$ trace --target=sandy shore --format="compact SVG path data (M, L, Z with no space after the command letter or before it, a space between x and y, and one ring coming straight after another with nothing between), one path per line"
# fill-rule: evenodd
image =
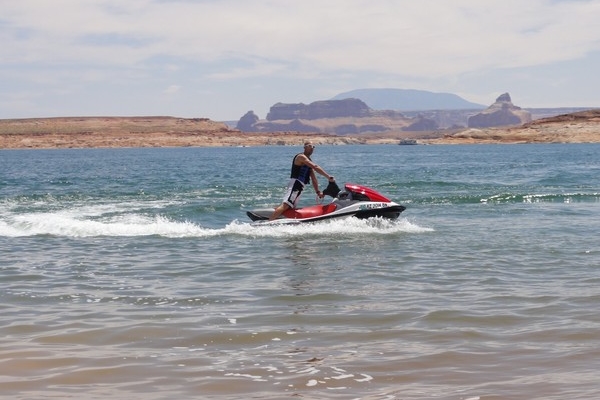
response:
M48 118L0 120L0 148L8 149L31 148L41 149L46 148L108 148L131 147L192 147L237 146L292 145L301 144L308 137L319 143L341 144L362 143L364 139L320 134L301 134L293 132L257 133L245 133L228 128L226 124L202 118L189 119L169 117L73 117L71 118Z
M199 147L224 146L300 145L307 138L318 144L397 144L400 139L413 138L423 144L508 143L600 143L600 109L582 112L538 120L520 127L496 129L467 129L459 131L413 132L392 132L343 136L322 134L309 134L293 132L245 133L228 128L225 124L204 118L189 119L169 117L85 117L0 120L0 149L87 148L148 147Z
M519 127L488 129L469 129L436 139L435 143L445 144L460 143L596 143L600 142L600 109L546 118L537 120Z

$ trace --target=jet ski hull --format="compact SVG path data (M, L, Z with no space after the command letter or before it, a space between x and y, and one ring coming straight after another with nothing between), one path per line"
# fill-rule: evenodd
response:
M343 208L333 212L304 217L294 217L292 212L290 216L286 215L272 222L284 223L294 222L298 223L303 222L313 222L337 218L355 217L361 219L377 217L392 219L397 219L406 208L404 206L393 203L385 206L375 208L369 203L351 207ZM259 209L246 212L247 216L254 222L261 221L267 221L275 208L268 208L266 209Z
M368 210L363 210L358 212L354 215L356 218L363 219L367 218L380 217L390 219L397 219L400 215L407 207L400 205L394 205L378 209Z
M353 184L345 184L345 191L340 191L338 187L333 182L334 190L328 186L329 193L333 190L332 197L335 197L331 203L324 205L318 205L294 209L286 210L279 219L270 222L279 224L284 223L290 223L313 222L336 218L340 218L355 217L361 219L380 217L390 219L396 219L407 208L390 200L386 197L367 187ZM273 207L248 211L246 213L249 218L253 221L268 221L274 211Z

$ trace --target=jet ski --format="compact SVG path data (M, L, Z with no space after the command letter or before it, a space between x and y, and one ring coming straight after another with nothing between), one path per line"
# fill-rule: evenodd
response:
M369 187L350 183L346 183L342 191L335 182L330 182L323 194L334 198L329 204L322 204L286 210L279 219L268 221L275 208L264 208L245 212L252 221L263 223L269 222L274 224L289 223L314 222L335 218L354 217L361 219L375 217L381 217L391 219L397 219L405 207L396 203Z

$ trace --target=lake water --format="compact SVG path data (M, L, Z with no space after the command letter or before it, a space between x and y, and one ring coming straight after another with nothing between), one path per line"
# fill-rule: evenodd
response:
M302 149L290 147L0 151L0 397L15 399L68 398L105 399L241 398L376 399L599 399L600 395L600 144L543 145L397 146L317 146L312 158L341 183L350 182L368 185L407 207L398 220L345 220L297 226L253 227L243 211L280 203L293 155ZM300 202L306 206L316 201L310 187Z

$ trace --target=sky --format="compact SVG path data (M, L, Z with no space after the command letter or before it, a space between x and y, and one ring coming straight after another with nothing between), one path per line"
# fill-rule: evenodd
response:
M154 115L211 119L217 121L237 120L250 110L263 120L274 103L309 103L355 89L376 88L413 89L456 94L471 102L490 106L501 93L509 92L515 105L526 108L559 107L600 107L600 0L137 0L0 0L0 119L77 116L143 116Z

